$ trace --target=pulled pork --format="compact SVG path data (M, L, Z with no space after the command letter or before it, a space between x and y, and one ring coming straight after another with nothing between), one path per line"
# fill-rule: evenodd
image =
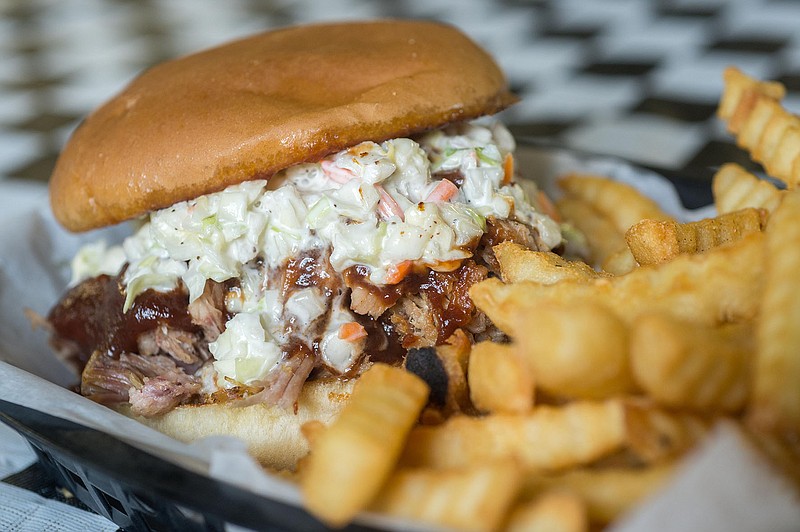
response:
M118 278L102 275L83 282L70 290L47 317L53 331L52 342L57 350L81 371L80 392L92 400L109 405L130 403L133 413L146 416L155 416L196 398L202 387L197 373L211 358L207 344L220 333L208 315L218 322L224 311L220 287L209 286L193 307L194 314L187 308L188 295L183 285L169 292L146 291L138 297L128 312L123 313L124 291Z
M124 290L120 278L103 275L89 279L70 290L48 316L53 346L82 372L80 393L98 402L113 405L129 403L134 414L154 417L182 404L198 404L235 399L240 406L257 403L275 404L289 410L297 408L297 401L306 379L338 372L326 365L319 349L319 338L326 330L333 305L349 306L368 333L363 360L402 363L408 349L439 346L460 329L475 339L503 339L503 335L472 302L468 292L472 285L498 273L498 265L491 247L503 241L513 241L531 249L544 249L536 230L520 222L488 218L486 234L475 245L474 255L452 271L415 270L397 284L378 287L369 282L369 268L356 265L340 274L334 271L324 251L318 250L288 261L282 268L269 270L259 261L254 262L265 289L280 289L284 302L296 291L311 287L319 289L329 303L326 311L312 323L298 324L292 316L284 316L284 332L288 340L281 363L260 382L248 384L232 383L222 391L208 390L201 375L214 374L209 366L213 361L207 346L224 331L226 322L232 317L225 307L226 296L239 288L232 282L207 282L202 296L188 304L188 293L182 284L168 293L148 290L138 296L129 310L123 314ZM356 362L347 375L357 375L360 364Z
M100 350L96 350L90 358L82 375L81 394L103 404L115 405L130 402L134 414L146 416L154 416L168 411L200 391L201 384L198 379L182 370L169 356L161 355L146 356L133 353L121 353L115 358Z
M471 325L481 313L471 301L468 292L472 285L487 278L490 272L485 266L479 265L473 260L466 260L459 268L452 272L440 272L430 271L423 280L410 278L409 282L417 285L417 290L411 291L387 312L387 316L401 340L402 346L407 349L440 345L458 329ZM484 320L480 320L485 325L489 323Z

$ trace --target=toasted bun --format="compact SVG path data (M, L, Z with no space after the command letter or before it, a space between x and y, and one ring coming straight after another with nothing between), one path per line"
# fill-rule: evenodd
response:
M60 156L51 180L51 202L56 218L69 230L81 231L113 224L248 180L266 178L293 164L315 160L366 140L378 141L409 135L499 111L516 100L507 90L506 80L492 58L459 31L446 25L420 21L378 21L294 27L262 34L156 66L140 75L120 94L89 116L74 134Z
M243 407L233 406L229 403L198 406L180 406L159 417L147 418L132 415L128 407L120 408L120 412L176 439L187 443L211 436L232 436L240 438L247 443L250 454L266 467L277 469L292 469L300 458L308 453L308 445L300 430L304 423L316 420L328 425L337 415L349 398L355 380L326 379L306 382L300 396L296 413L279 407L260 404Z

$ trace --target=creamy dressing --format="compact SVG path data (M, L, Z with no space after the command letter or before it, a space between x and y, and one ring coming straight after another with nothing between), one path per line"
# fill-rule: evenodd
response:
M282 360L281 346L287 343L282 322L290 316L300 326L308 326L327 312L329 302L317 287L295 291L283 302L278 290L267 290L253 263L258 258L267 270L281 268L290 259L312 251L330 251L330 264L339 274L352 266L368 266L369 281L376 285L394 284L403 266L449 269L472 255L472 249L486 229L486 217L512 218L535 227L543 243L551 249L561 243L560 226L529 204L521 188L505 175L504 162L515 146L506 128L465 124L427 134L417 142L403 137L378 144L368 141L312 164L302 164L284 170L270 181L248 181L150 214L139 230L119 247L86 246L73 261L73 282L102 273L117 273L125 262L126 311L138 295L147 289L170 290L181 281L188 287L190 302L202 295L207 279L219 282L239 278L241 295L227 302L228 310L236 313L217 340L209 345L217 375L246 385L260 380ZM364 339L343 340L339 328L357 317L337 300L332 307L319 347L325 364L343 373L362 355ZM459 187L436 175L457 174L463 177Z

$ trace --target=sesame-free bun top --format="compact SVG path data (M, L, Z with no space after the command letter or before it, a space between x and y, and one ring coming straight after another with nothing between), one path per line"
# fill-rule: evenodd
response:
M54 216L69 230L82 231L113 224L248 180L267 178L292 164L313 161L366 140L378 141L415 134L451 123L497 112L515 101L499 68L487 53L453 27L431 22L386 20L369 22L298 26L264 33L155 66L141 74L117 96L88 116L72 136L58 160L49 186Z

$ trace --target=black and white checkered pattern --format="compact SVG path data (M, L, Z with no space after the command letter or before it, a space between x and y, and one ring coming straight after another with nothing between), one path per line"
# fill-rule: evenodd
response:
M47 180L58 151L81 117L120 89L141 70L159 61L271 27L322 20L370 18L384 16L430 18L456 24L495 55L522 101L503 115L518 135L545 136L569 146L600 153L610 153L655 166L671 169L712 166L731 159L753 167L744 153L735 148L713 115L722 86L721 69L733 63L755 76L783 81L788 87L787 107L800 107L800 4L784 0L686 0L664 1L626 0L385 0L368 2L355 0L290 0L218 2L214 0L152 0L145 2L118 0L7 0L0 3L0 159L0 177Z

